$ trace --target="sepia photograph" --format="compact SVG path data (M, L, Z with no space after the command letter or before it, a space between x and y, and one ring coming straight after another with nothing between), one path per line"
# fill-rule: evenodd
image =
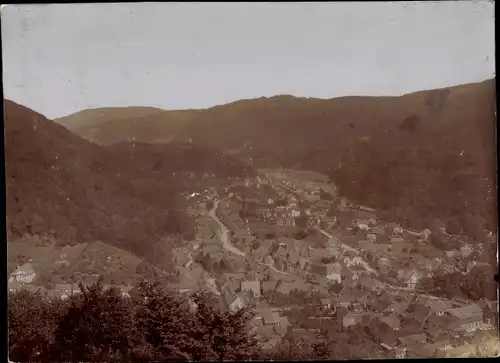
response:
M1 5L5 230L8 362L88 362L325 360L499 357L497 145L494 1L320 2L155 2Z

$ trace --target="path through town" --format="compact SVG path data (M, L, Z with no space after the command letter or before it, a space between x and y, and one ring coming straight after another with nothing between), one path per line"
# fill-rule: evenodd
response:
M240 256L244 257L246 256L245 252L241 251L231 244L229 236L229 230L220 220L216 215L216 211L219 205L220 200L215 200L213 208L207 213L212 219L218 223L220 227L220 231L219 235L223 248L231 252ZM282 274L290 275L290 273L285 272L281 271L270 265L258 261L258 264L264 265L276 272Z
M370 265L363 259L359 255L359 251L358 250L351 247L340 241L339 239L335 238L330 234L319 227L316 227L318 231L330 240L334 239L342 250L350 251L355 252L358 256L361 262L361 263L366 270L378 276L379 274L377 271L370 267Z
M216 211L220 202L219 200L215 200L213 208L207 214L215 221L219 224L220 228L220 240L222 244L223 248L233 253L244 257L246 254L235 247L231 244L229 236L229 230L220 220L216 215Z

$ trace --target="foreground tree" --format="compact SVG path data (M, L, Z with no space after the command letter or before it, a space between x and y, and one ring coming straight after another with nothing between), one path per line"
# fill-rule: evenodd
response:
M8 303L8 326L9 358L14 361L21 361L46 360L53 342L53 338L58 318L57 313L63 309L63 304L53 305L59 309L52 309L52 306L38 293L33 293L23 289L20 293L9 294Z
M59 323L55 333L55 342L53 352L54 359L68 361L114 361L119 360L126 356L133 344L133 321L130 304L113 289L103 291L102 279L88 287L79 284L82 294L71 300L68 310Z
M204 348L199 353L197 358L205 360L247 360L254 359L260 355L260 341L255 334L251 332L251 320L255 316L254 307L251 305L235 312L229 311L224 311L218 308L217 300L211 293L201 292L194 295L194 302L196 305L196 309L194 318L196 331L195 335Z

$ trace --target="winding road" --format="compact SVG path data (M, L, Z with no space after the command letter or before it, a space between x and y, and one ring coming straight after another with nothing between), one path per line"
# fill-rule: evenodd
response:
M228 251L243 257L247 256L245 252L241 251L231 244L229 234L229 230L220 220L216 215L216 211L219 205L220 200L215 200L214 205L211 210L206 214L219 224L220 228L219 236L223 247L225 249ZM288 275L292 274L287 272L281 271L270 265L262 262L257 262L258 265L263 265L268 267L272 270L278 273Z
M240 256L245 257L246 253L238 249L231 244L229 236L229 230L220 220L216 215L216 211L218 207L220 202L219 200L215 200L213 208L207 213L212 219L218 223L220 227L220 231L219 235L223 248L231 252Z

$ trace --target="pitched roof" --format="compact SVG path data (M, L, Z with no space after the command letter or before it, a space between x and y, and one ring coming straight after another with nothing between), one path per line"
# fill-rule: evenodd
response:
M276 324L280 322L280 317L279 313L269 310L265 310L261 312L264 324L267 325L272 324Z
M489 301L488 303L490 310L494 313L498 314L499 310L499 304L498 300L494 301Z
M14 274L19 273L23 273L30 274L35 273L34 269L31 263L27 263L23 265L18 267L14 273Z
M400 319L395 315L391 315L387 316L384 316L380 318L380 321L386 324L394 330L399 330L401 325Z
M342 266L337 262L333 263L331 263L326 265L327 271L327 273L341 273L342 271Z
M367 276L363 276L359 281L360 285L370 290L373 290L377 288L383 288L383 284L378 280L374 278L371 278Z
M407 357L412 357L429 358L434 357L435 353L435 350L431 347L427 345L417 344L413 344L409 346L408 345L407 353Z
M411 306L411 312L413 317L418 321L423 323L428 319L431 314L431 309L427 306L420 304L417 303Z
M453 316L460 319L464 319L472 317L478 315L482 313L482 309L476 304L474 303L472 304L448 310L447 312Z
M288 294L294 290L304 291L308 291L309 290L309 286L303 282L287 282L283 281L275 290L283 294Z
M427 306L431 309L431 311L435 313L448 310L453 308L452 304L446 301L440 300L431 300L427 302Z
M372 336L384 343L394 348L397 344L397 336L395 332L388 326L380 321L381 320L376 318L371 320L368 326L370 332Z
M78 285L76 284L69 284L65 283L67 284L56 284L54 288L54 290L63 291L80 291L80 289Z
M449 357L470 357L468 356L474 355L475 351L474 346L473 346L469 344L463 344L465 345L458 346L447 351L446 354Z
M423 341L427 341L427 337L426 334L422 333L418 334L412 334L403 336L398 338L399 341L404 345L409 346L418 342Z
M254 294L260 295L260 282L258 281L252 281L244 280L242 281L241 282L241 291L250 290L254 292Z
M263 281L262 284L262 288L264 292L273 291L275 290L277 285L279 281L277 280L272 280L268 281Z

